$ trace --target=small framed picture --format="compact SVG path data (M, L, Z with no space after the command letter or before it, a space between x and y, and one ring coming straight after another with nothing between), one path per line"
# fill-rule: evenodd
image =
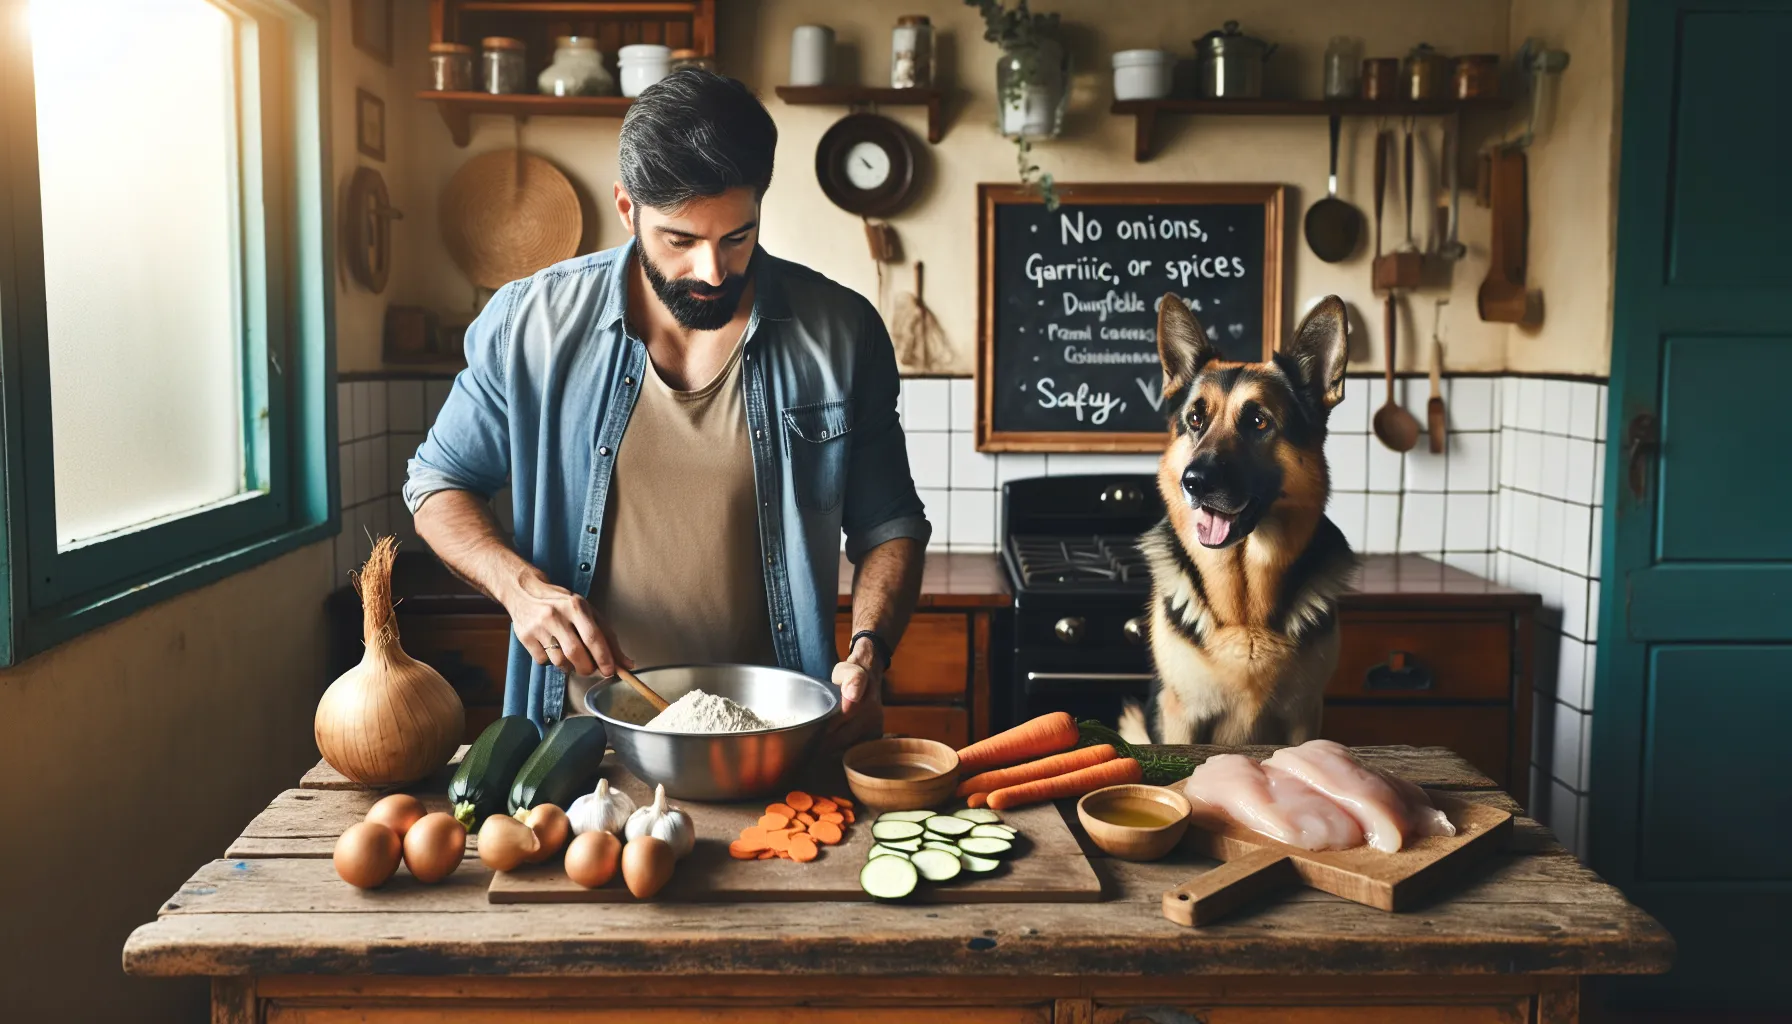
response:
M385 157L384 102L378 96L357 87L356 94L356 126L357 148L360 153L372 159L383 161Z
M393 62L393 0L352 0L351 24L353 45L358 49L379 60L389 68Z

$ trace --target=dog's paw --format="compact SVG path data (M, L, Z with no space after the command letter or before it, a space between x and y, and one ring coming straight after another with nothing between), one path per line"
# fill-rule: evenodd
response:
M1127 742L1135 744L1150 744L1148 725L1143 708L1135 700L1126 700L1119 717L1117 730Z

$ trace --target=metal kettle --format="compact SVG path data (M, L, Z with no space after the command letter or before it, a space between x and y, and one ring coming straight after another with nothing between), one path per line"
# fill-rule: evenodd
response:
M1277 46L1243 34L1237 21L1226 21L1221 30L1210 32L1195 42L1199 64L1199 87L1202 98L1258 98L1262 96L1264 63Z

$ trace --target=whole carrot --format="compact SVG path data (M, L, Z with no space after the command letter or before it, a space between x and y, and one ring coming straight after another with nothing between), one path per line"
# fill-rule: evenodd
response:
M986 793L999 789L1057 776L1112 760L1119 755L1111 743L1076 749L1007 768L987 771L960 782L957 793L960 797L979 792Z
M1054 712L1043 715L958 750L960 771L975 772L1022 762L1072 749L1081 737L1074 717L1066 712Z
M971 808L981 808L986 806L988 794L985 792L978 792L970 794L966 798L967 806Z
M1054 777L992 791L988 797L988 807L997 810L1005 810L1036 803L1085 794L1108 786L1142 782L1143 772L1140 763L1133 758L1118 758L1096 765Z

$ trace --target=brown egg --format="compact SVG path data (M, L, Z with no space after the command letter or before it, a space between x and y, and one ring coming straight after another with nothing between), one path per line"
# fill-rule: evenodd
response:
M605 885L616 875L623 850L621 842L614 834L604 831L591 831L575 837L567 847L564 862L567 875L575 883L586 888L595 888Z
M621 870L627 889L638 899L648 899L657 893L671 878L676 858L670 844L651 836L640 836L628 842L621 855Z
M535 807L526 812L523 822L534 830L541 844L541 848L527 859L532 863L545 861L560 851L571 836L571 826L568 817L560 807L552 804L544 804Z
M478 834L478 853L482 862L496 871L512 871L540 848L541 843L533 830L509 814L497 813L488 817L482 825Z
M426 809L420 800L410 794L393 793L377 801L367 813L365 820L384 824L402 839L413 825L426 814Z
M413 825L403 839L404 862L412 875L419 881L428 884L439 882L457 869L463 859L467 833L465 827L451 815L445 812L434 812L424 816Z
M395 832L384 824L363 821L350 826L338 840L333 853L333 864L338 875L350 884L363 889L375 888L384 884L396 870L402 855L401 842Z

